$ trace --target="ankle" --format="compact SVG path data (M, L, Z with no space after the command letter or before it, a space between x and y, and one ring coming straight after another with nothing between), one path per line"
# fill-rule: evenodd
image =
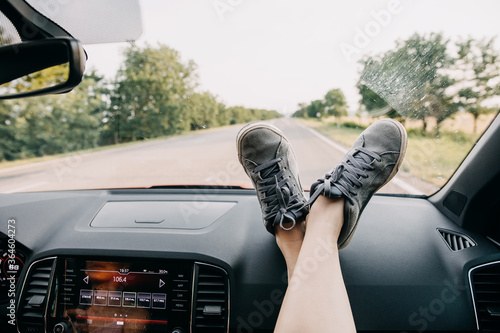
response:
M291 246L295 247L294 243L295 244L301 244L304 238L305 230L304 223L299 223L292 228L288 230L283 230L280 226L276 227L275 233L276 241L279 247L282 251L286 249Z
M284 257L288 267L289 271L294 267L302 245L304 238L305 232L304 223L300 223L290 230L284 230L279 227L277 227L275 232L276 240L278 246Z
M322 195L320 195L316 200L312 206L306 222L307 232L316 233L326 235L329 237L334 236L337 240L344 222L344 198L328 198Z

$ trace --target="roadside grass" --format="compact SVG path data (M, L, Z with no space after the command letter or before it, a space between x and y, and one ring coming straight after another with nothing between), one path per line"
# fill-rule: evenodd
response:
M436 185L440 187L444 185L461 163L477 140L480 135L474 134L469 134L458 131L452 132L442 131L438 138L428 133L425 137L417 130L408 130L408 145L405 159L401 168L401 170L432 184ZM348 128L340 126L334 122L321 122L314 120L307 120L299 119L303 124L316 130L332 140L349 148L363 130L363 128Z

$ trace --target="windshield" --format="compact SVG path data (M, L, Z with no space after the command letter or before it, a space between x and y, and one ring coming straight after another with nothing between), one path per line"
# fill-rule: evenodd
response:
M0 193L75 189L142 188L181 185L253 186L238 162L235 138L243 124L257 120L266 120L281 128L291 141L298 159L302 184L305 189L335 166L362 130L381 116L395 118L404 124L409 134L407 154L399 174L380 192L404 194L432 194L444 185L494 118L500 107L500 78L498 1L481 1L473 5L468 1L233 1L225 0L203 1L140 1L142 36L134 42L85 45L88 59L84 80L71 93L13 100L0 102ZM6 19L1 19L0 43L9 44L15 39ZM96 34L95 26L71 27L71 19L66 19L64 27L77 38L87 28ZM50 17L50 8L33 6ZM119 7L108 14L119 18ZM110 8L94 6L96 11Z

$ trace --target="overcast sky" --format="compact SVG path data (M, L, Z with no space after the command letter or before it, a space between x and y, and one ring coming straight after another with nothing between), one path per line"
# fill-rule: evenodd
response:
M341 88L346 95L351 110L356 111L359 97L355 87L359 71L356 61L364 54L378 53L392 48L397 39L405 39L415 32L442 32L448 37L455 38L459 36L490 37L498 35L500 28L498 21L500 2L496 0L488 1L467 1L367 0L363 1L295 0L144 0L142 2L143 34L139 41L152 43L161 42L181 52L183 59L193 59L198 66L201 88L219 96L226 104L260 108L274 109L283 113L290 113L296 110L298 103L322 98L327 91L334 88ZM126 44L87 45L89 57L87 68L94 68L109 77L113 77L122 59L120 54Z

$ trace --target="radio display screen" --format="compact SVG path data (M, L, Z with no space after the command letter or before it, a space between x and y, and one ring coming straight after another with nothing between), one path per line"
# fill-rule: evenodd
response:
M189 325L191 297L192 273L193 265L188 262L164 261L106 261L69 258L60 260L58 267L58 272L56 280L56 308L53 325L62 320L76 332L153 332L170 330L175 327L184 327Z

